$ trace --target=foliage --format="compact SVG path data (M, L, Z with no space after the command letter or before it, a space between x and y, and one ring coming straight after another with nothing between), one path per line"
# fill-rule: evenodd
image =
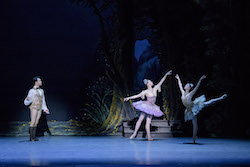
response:
M85 105L83 108L83 112L84 112L83 116L84 118L82 119L88 119L85 117L90 117L95 123L95 124L99 125L99 126L103 124L103 123L106 119L109 113L109 109L111 104L112 95L112 91L110 83L107 78L108 77L101 76L103 77L99 77L98 80L92 82L90 86L87 89L87 95L89 98L90 99L88 103L85 103Z

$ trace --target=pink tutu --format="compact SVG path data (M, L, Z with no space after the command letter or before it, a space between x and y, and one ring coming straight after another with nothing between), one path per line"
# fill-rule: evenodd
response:
M152 96L154 97L147 97L147 101L140 101L132 103L135 108L136 109L141 111L147 114L152 115L156 117L160 117L165 114L161 111L159 106L155 105L156 97L157 96Z

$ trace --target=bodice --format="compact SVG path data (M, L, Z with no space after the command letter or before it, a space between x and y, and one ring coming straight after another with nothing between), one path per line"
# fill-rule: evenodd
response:
M147 101L151 103L151 104L155 104L156 100L156 96L148 97L147 95Z

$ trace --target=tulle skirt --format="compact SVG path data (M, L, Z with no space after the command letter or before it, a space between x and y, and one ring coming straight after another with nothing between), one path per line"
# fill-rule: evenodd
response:
M184 119L186 120L184 121L192 120L192 118L198 114L204 107L204 103L206 100L206 99L205 95L203 95L197 98L193 101L193 107L192 105L191 110L186 109Z
M132 103L135 109L139 110L147 114L152 115L156 117L160 117L164 115L164 114L160 109L160 107L156 105L151 103L148 101L140 101Z

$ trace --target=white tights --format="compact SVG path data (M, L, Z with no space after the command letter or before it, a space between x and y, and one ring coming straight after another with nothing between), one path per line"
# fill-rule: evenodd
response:
M36 127L38 123L41 116L42 111L40 110L35 109L31 109L30 112L31 122L30 123L30 127Z

